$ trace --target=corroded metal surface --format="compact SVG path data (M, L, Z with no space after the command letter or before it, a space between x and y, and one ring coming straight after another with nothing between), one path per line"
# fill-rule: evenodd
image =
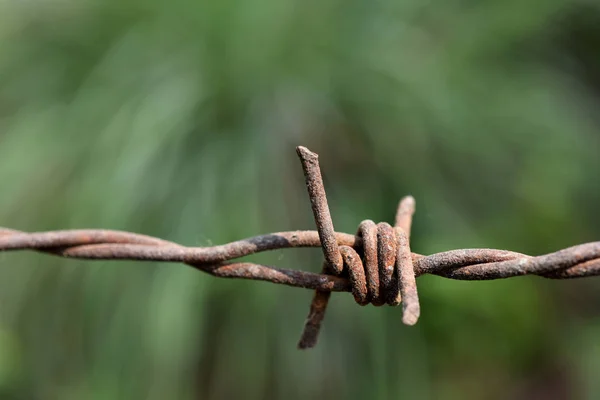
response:
M317 155L300 146L297 151L302 163L314 216L318 230L281 232L257 236L213 247L188 247L154 237L121 231L105 230L67 230L27 233L0 227L0 251L21 250L33 250L63 257L83 259L162 261L184 263L216 277L258 280L316 290L299 344L299 348L310 348L316 344L331 292L351 292L358 304L389 305L403 304L403 322L408 325L416 324L420 313L420 308L415 278L424 274L432 274L452 279L469 280L491 280L526 275L536 275L553 279L567 279L600 275L600 242L592 242L571 247L550 254L534 257L509 251L489 249L465 249L449 251L426 256L411 252L409 242L412 219L415 209L415 201L411 196L405 197L399 204L393 227L386 223L376 224L371 220L362 221L356 235L335 232L327 203ZM260 252L295 247L322 247L325 258L321 274L303 271L282 269L270 266L232 260Z

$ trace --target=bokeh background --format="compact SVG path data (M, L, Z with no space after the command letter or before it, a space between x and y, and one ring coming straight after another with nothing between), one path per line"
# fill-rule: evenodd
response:
M258 0L171 1L135 0L1 0L0 5L0 226L29 231L75 228L127 229L201 247L273 231L314 228L295 145L302 144L319 153L336 230L354 232L361 219L392 220L398 199L409 192L418 199L411 247L425 254L458 248L489 247L539 254L600 238L600 113L600 6L596 1ZM215 279L180 264L77 261L21 252L0 254L0 399L294 399L317 398L372 399L595 399L600 397L600 280L551 281L533 277L487 282L455 282L432 276L418 279L423 315L416 327L402 326L400 308L358 307L348 293L333 296L318 348L301 352L295 347L312 297L311 291L248 281ZM319 271L322 255L318 249L279 251L248 258L282 267Z

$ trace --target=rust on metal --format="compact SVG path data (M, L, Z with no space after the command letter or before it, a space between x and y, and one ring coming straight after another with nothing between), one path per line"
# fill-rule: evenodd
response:
M301 146L297 146L297 153L301 161L314 217L325 258L327 262L327 266L333 273L337 275L341 273L343 268L343 260L334 233L334 228L329 209L323 183L318 160L318 155Z
M317 155L302 147L298 147L297 152L301 160L314 216L318 231L295 231L266 234L212 247L189 247L154 237L116 230L65 230L27 233L0 227L0 251L32 250L63 257L96 260L130 260L176 262L184 263L215 277L256 280L316 290L298 347L303 349L312 347L316 344L331 292L351 292L358 304L393 305L403 304L402 321L408 325L416 324L420 313L416 277L426 274L461 280L492 280L527 275L535 275L552 279L567 279L596 276L600 275L600 242L591 242L574 246L552 253L535 257L505 250L485 249L464 249L448 251L427 256L411 252L409 240L415 205L414 197L407 196L399 203L393 227L386 223L377 224L369 220L362 221L356 235L335 232L329 211ZM300 247L321 247L325 258L321 273L284 269L254 263L233 261L238 258L266 251Z
M412 263L412 259L408 241L408 236L402 228L396 227L396 235L398 242L398 249L396 261L397 265L398 282L401 295L401 300L403 307L403 323L407 325L414 325L418 320L420 313L420 306L417 291L415 273Z
M377 237L378 241L378 248L380 291L386 303L392 306L396 301L399 290L398 284L396 283L397 275L395 272L397 249L397 241L395 231L388 223L383 222L378 224L377 223L378 233Z
M299 145L296 150L301 162L313 214L325 260L321 272L340 275L344 265L343 255L335 237L335 232L328 205L326 195L318 161L318 155ZM330 295L325 293L321 293L317 291L313 298L305 325L298 345L299 349L311 348L316 345L321 323L324 317L329 301ZM358 289L354 288L353 292L357 297Z
M412 223L412 219L415 212L416 207L416 203L415 199L411 196L404 196L399 203L395 219L395 225L393 226L400 228L404 231L408 238L410 238L410 235Z
M306 349L314 347L319 334L331 293L331 291L327 291L317 290L315 293L311 302L309 314L305 322L301 337L298 343L298 349Z
M367 286L368 298L373 305L380 306L386 303L381 297L380 292L379 265L378 258L377 226L372 220L365 220L360 223L357 235L362 239L363 253Z

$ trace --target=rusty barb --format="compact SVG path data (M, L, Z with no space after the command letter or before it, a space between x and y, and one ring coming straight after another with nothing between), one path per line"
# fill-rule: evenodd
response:
M19 250L32 250L69 258L104 260L128 260L180 262L217 277L258 280L316 290L299 344L300 349L315 347L331 292L351 292L356 302L361 305L402 305L404 324L414 325L419 318L420 308L415 278L426 273L457 280L488 280L527 275L535 275L555 279L566 279L600 275L600 241L578 245L549 254L535 257L509 251L489 249L461 249L425 256L411 252L409 242L412 219L415 209L415 200L409 195L400 201L393 226L384 222L377 224L370 220L362 221L355 235L335 232L328 206L317 155L304 147L298 147L297 152L302 164L317 230L281 232L257 236L213 247L187 247L168 241L144 235L114 230L68 230L28 233L0 227L0 251ZM282 269L270 266L232 260L260 252L295 247L321 247L325 256L321 273Z

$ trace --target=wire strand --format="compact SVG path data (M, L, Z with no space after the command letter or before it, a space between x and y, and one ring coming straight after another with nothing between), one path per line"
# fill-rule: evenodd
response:
M414 325L421 314L415 277L430 274L456 280L492 280L527 275L535 275L553 279L565 279L600 276L600 242L591 242L574 246L552 253L535 257L505 250L485 249L464 249L448 251L426 256L411 252L409 241L415 202L411 196L404 197L399 204L393 227L386 223L377 224L369 220L362 221L355 236L334 231L316 154L303 147L298 147L297 152L302 163L315 220L318 231L287 231L256 236L221 245L209 247L189 247L155 237L122 231L87 229L27 233L0 227L0 251L32 250L67 258L94 260L128 260L174 262L184 263L215 277L259 280L279 284L316 290L298 347L303 349L315 346L331 292L351 292L359 305L403 305L403 322L408 325ZM321 274L233 260L261 252L298 247L322 247L325 258Z

